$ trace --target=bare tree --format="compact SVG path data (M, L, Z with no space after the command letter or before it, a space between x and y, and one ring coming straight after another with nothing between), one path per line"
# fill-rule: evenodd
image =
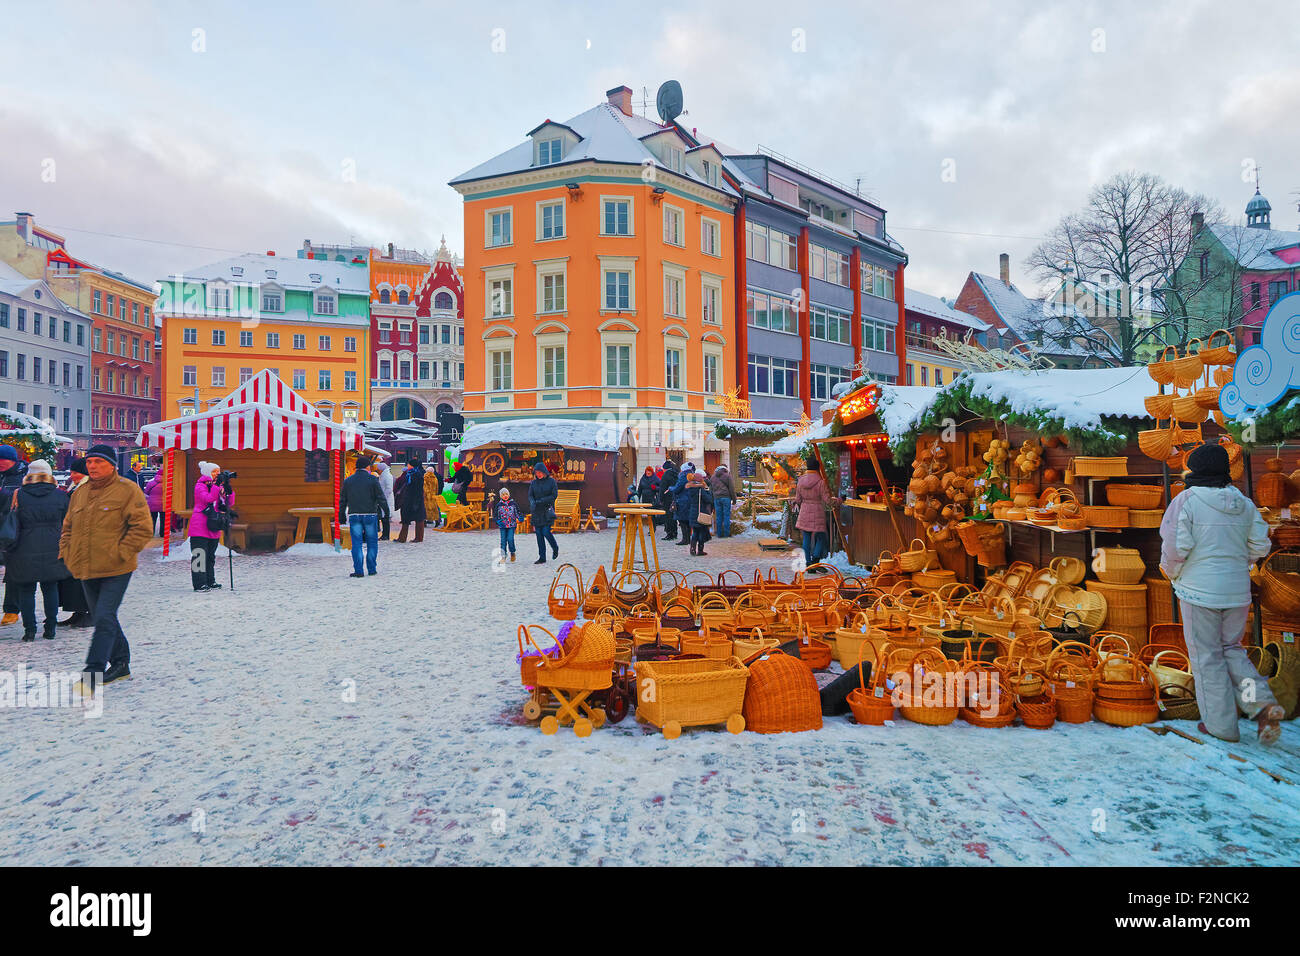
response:
M1066 308L1053 318L1084 348L1109 356L1120 365L1134 365L1138 347L1157 334L1163 337L1171 329L1156 290L1161 290L1193 247L1191 213L1202 210L1208 225L1222 220L1222 209L1210 198L1172 186L1156 175L1131 170L1117 174L1092 189L1082 210L1066 215L1025 261L1030 270L1047 281L1098 283L1105 275L1118 285L1120 293L1116 316L1107 316L1107 325L1113 319L1113 330L1100 327L1077 310ZM1153 300L1163 317L1142 328L1134 324L1134 304Z

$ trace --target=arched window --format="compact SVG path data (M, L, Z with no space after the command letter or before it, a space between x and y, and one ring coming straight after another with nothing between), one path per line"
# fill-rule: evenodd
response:
M453 413L453 407L449 404L445 403L441 403L437 406L436 415L437 419L440 420L446 415Z
M391 294L390 290L385 288L380 291L380 302L386 304L391 303Z
M440 292L435 296L434 308L442 310L450 310L454 308L454 303L453 298L450 293L444 292Z
M424 418L427 414L427 409L425 405L419 402L404 397L390 400L382 405L380 409L380 421L386 421L405 420L413 418Z
M405 305L409 304L409 292L405 289L401 289L398 294L398 304Z

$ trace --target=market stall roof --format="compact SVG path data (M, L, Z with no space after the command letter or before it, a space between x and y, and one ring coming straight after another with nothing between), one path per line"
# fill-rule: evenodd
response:
M458 448L459 452L494 444L553 445L603 451L618 451L628 427L605 422L548 418L527 418L521 419L472 425L465 430Z
M801 454L810 441L830 437L831 431L831 422L822 425L814 426L806 432L789 434L766 446L742 449L742 455L747 454L760 453L765 455L790 456Z
M964 373L942 388L884 386L880 415L882 425L892 439L912 430L944 393L967 388L972 396L1005 406L1011 413L1059 419L1070 429L1101 429L1103 418L1148 419L1144 399L1156 390L1145 367L1092 368Z
M8 409L0 410L0 443L9 436L18 437L29 435L35 435L43 440L60 444L74 444L74 439L58 435L54 429L44 421L27 414Z
M146 425L140 429L136 443L142 447L165 449L256 450L275 451L348 449L387 456L388 452L365 445L363 432L352 423L336 422L326 418L270 371L265 369L205 412Z

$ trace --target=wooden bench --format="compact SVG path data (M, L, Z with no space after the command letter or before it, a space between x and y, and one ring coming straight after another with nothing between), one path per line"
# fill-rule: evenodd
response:
M554 531L568 533L580 530L582 517L580 509L579 491L566 489L558 492L554 507L556 517L553 527Z
M248 536L250 528L250 524L232 524L229 531L229 544L234 550L241 551L246 551L248 547Z

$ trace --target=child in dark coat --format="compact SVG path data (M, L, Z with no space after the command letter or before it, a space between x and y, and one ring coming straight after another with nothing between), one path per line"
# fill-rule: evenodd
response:
M500 491L500 498L494 509L494 514L500 534L500 548L503 559L508 550L510 562L516 561L515 535L516 527L521 517L520 513L511 498L511 494L508 488L503 487Z

